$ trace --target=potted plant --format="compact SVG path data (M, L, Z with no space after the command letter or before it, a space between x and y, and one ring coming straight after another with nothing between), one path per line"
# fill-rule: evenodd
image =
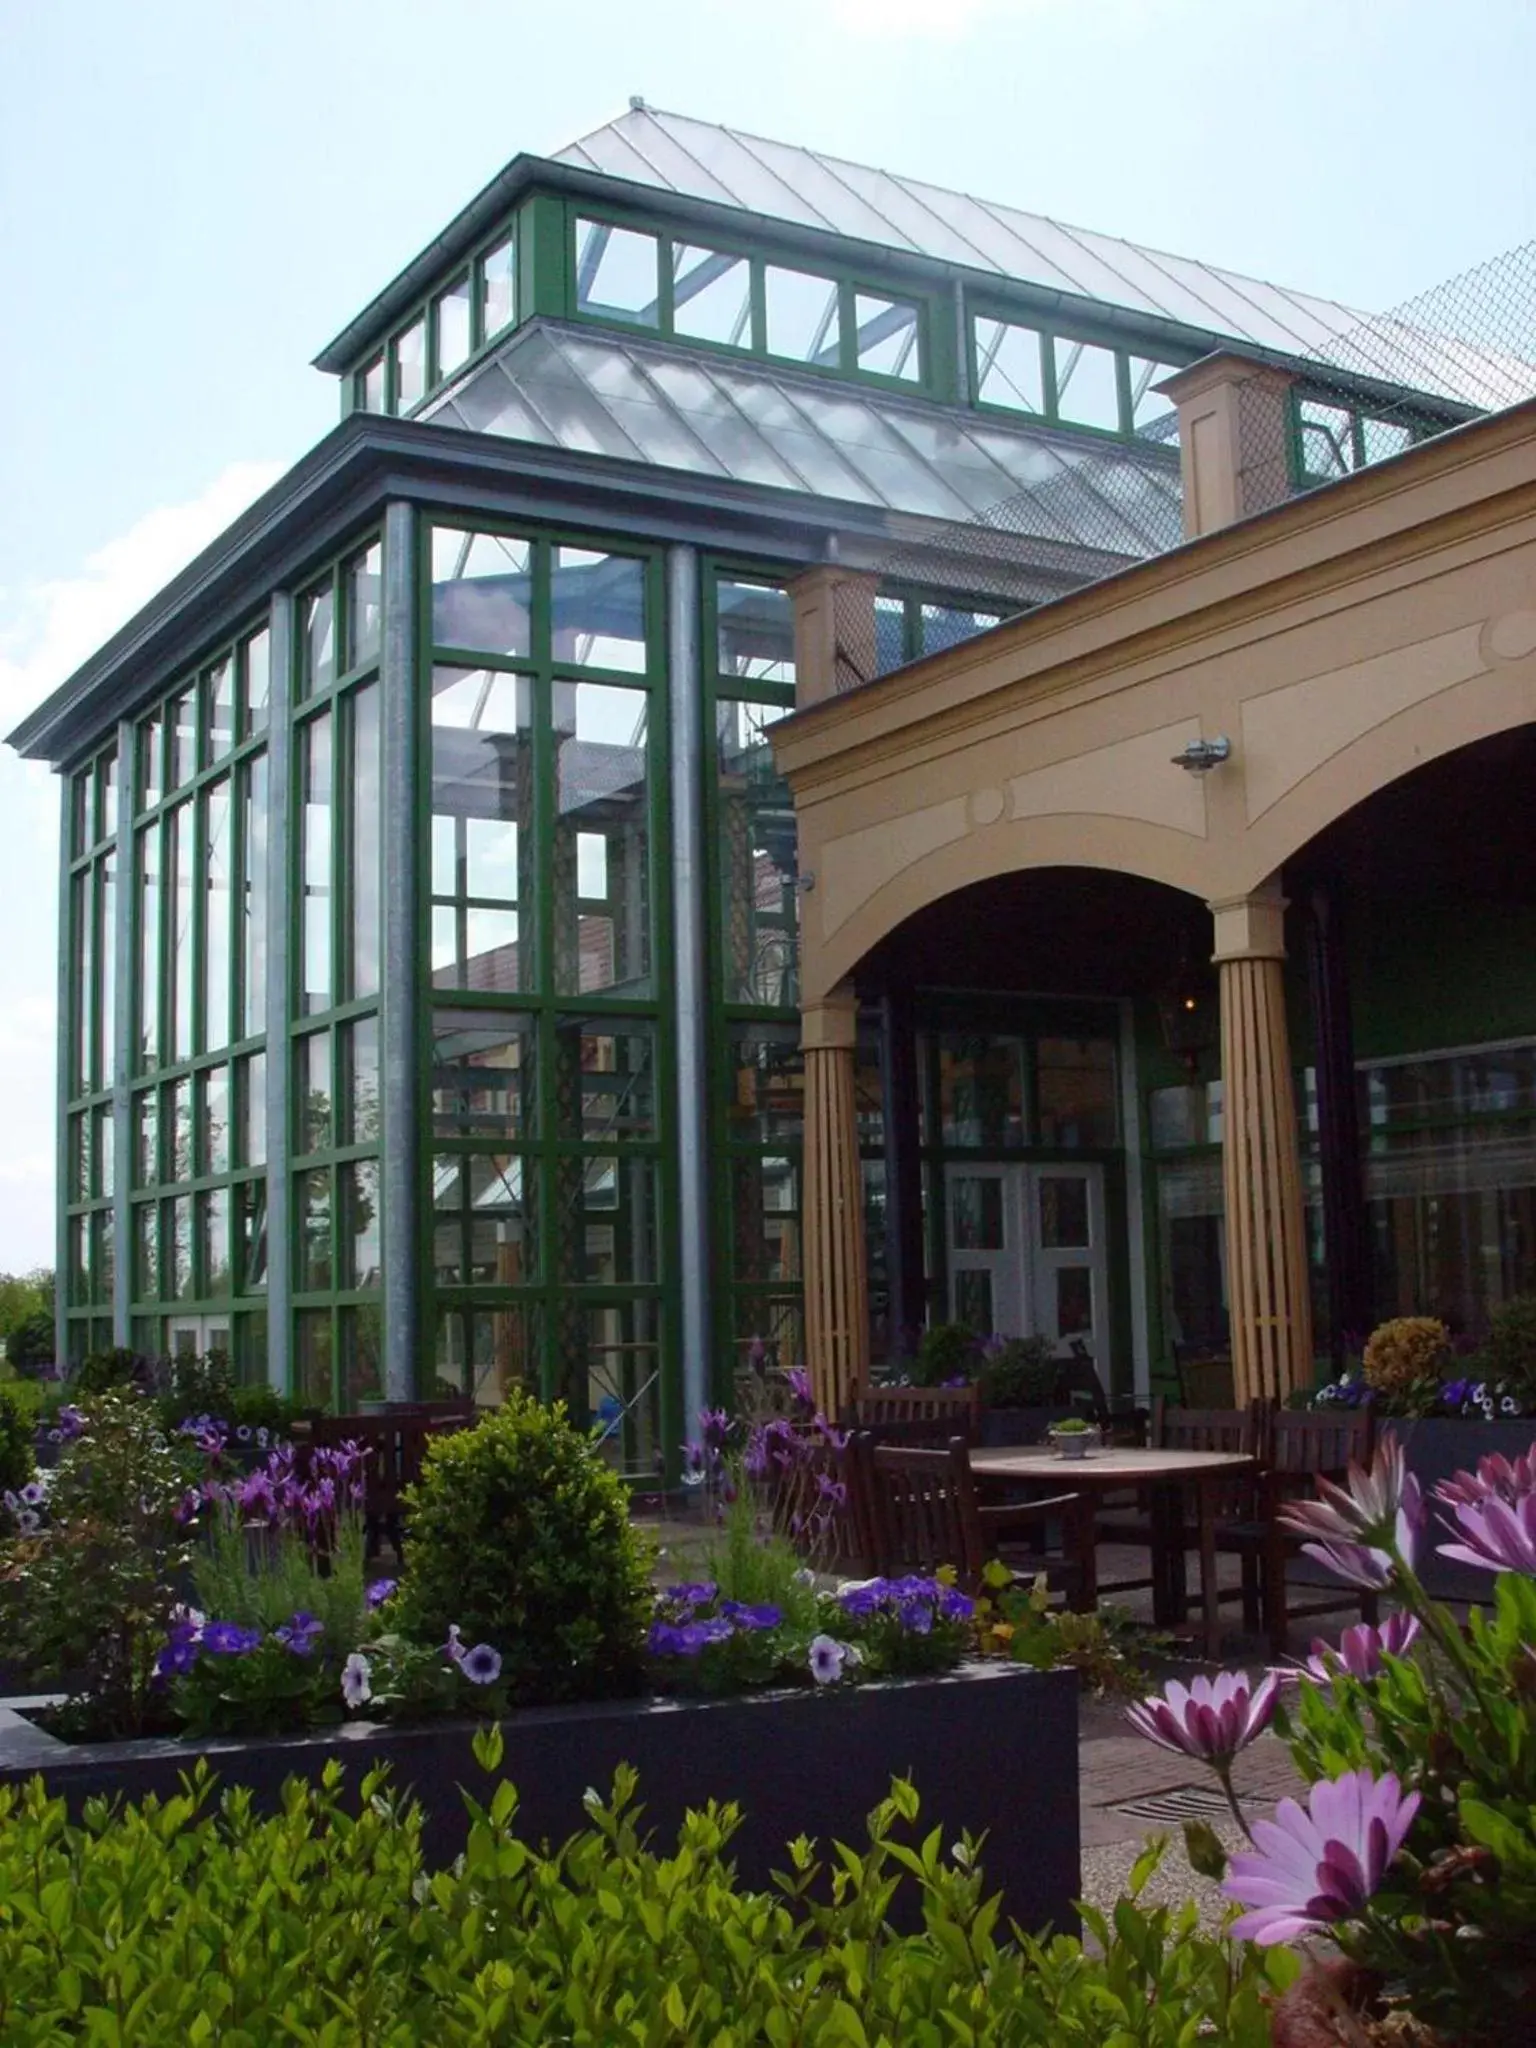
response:
M1048 1433L1051 1446L1056 1454L1066 1459L1084 1460L1099 1443L1098 1427L1081 1417L1069 1417L1052 1424Z

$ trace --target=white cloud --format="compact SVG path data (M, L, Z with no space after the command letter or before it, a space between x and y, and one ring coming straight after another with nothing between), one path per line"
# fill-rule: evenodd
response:
M950 41L965 35L986 16L1017 4L1017 0L830 0L833 25L847 33L876 35L888 39L902 36Z
M51 772L0 747L0 1075L0 1272L54 1262L54 1102L58 795ZM0 736L41 701L278 477L279 465L260 461L230 464L196 499L151 511L64 577L0 591Z

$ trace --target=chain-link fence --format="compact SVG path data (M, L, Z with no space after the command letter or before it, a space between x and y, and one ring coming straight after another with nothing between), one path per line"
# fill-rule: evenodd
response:
M1238 515L1248 516L1348 476L1485 414L1536 396L1536 245L1535 241L1472 269L1395 309L1328 336L1308 352L1291 356L1240 348L1255 372L1238 387ZM1041 481L1000 501L973 523L936 528L895 548L879 566L880 596L871 645L867 596L848 595L846 633L839 617L838 687L844 690L965 638L1010 616L1168 550L1184 538L1176 414L1171 408L1147 434L1098 446L1067 434L1042 434Z

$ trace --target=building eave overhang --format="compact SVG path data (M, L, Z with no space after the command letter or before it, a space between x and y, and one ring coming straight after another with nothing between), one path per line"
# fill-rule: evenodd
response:
M566 520L614 534L810 564L838 553L873 567L896 545L931 543L952 552L966 529L951 522L594 454L489 437L472 431L357 414L338 425L14 728L7 739L23 756L65 765L220 640L254 622L256 608L269 591L294 586L395 497L498 517Z
M1088 673L1130 667L1142 654L1193 643L1244 613L1280 603L1282 586L1349 578L1467 528L1494 525L1536 504L1536 398L1450 430L1403 453L1078 588L943 652L929 656L791 714L773 727L776 763L798 794L851 766L867 750L909 744L913 728L993 702L1003 690L1044 697Z

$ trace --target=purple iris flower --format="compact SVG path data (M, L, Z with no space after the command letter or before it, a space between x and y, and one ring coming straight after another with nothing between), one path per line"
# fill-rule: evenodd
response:
M371 1583L366 1589L366 1602L370 1610L376 1609L391 1597L397 1588L397 1581L389 1578L382 1578Z
M234 1622L214 1621L207 1624L202 1632L202 1645L210 1654L235 1656L248 1654L259 1647L261 1640L260 1631L243 1628Z
M786 1377L789 1393L796 1410L808 1416L815 1412L816 1404L814 1390L809 1372L801 1365L789 1369Z
M488 1685L496 1682L501 1673L502 1661L500 1653L489 1645L481 1643L465 1652L459 1661L461 1671L468 1680L477 1685Z

